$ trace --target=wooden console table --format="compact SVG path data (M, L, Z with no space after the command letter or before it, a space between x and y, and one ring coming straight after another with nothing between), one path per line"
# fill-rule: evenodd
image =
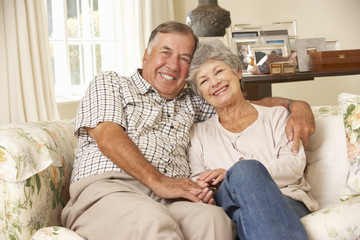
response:
M350 75L355 75L360 74L360 68L355 70L328 71L320 72L299 72L292 74L272 75L268 74L264 75L252 75L248 73L243 73L243 84L245 89L247 93L247 100L258 100L267 97L272 96L271 88L271 84L274 83L292 82L301 81L307 81L314 80L315 77L341 76Z

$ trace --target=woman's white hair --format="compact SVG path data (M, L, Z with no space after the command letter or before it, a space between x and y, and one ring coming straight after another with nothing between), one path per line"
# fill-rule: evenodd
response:
M208 62L210 60L215 60L224 62L228 66L232 69L236 75L241 67L241 62L238 56L231 52L231 50L219 40L210 40L199 43L198 47L195 52L191 61L191 64L189 68L189 75L187 81L189 85L193 90L193 91L199 95L201 94L197 87L196 80L196 75L204 63ZM243 87L241 86L241 87L243 91Z

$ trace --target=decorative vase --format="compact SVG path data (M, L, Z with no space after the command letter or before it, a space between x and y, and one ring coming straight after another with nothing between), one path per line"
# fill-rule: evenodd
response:
M198 6L187 14L186 22L193 30L195 34L199 37L222 36L224 36L226 31L225 30L230 26L231 22L230 16L230 12L220 7L217 0L198 0Z

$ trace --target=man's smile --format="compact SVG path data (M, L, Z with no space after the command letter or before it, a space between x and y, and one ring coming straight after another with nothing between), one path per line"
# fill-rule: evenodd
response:
M176 78L163 73L160 73L160 74L164 79L169 80L175 80Z

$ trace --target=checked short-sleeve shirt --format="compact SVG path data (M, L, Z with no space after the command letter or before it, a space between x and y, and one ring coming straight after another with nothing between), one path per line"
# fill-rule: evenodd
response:
M123 171L108 158L101 153L96 143L88 134L84 127L94 128L98 123L110 121L117 123L123 127L128 135L137 146L148 161L166 176L173 177L186 178L190 176L187 151L190 137L190 129L193 123L205 120L214 114L213 108L206 103L189 89L185 89L179 96L173 99L164 99L158 93L140 74L141 69L129 78L121 76L114 72L104 72L100 74L92 81L83 98L78 109L75 125L75 134L79 140L79 145L74 165L72 177L72 182L94 174L99 174L110 171Z

